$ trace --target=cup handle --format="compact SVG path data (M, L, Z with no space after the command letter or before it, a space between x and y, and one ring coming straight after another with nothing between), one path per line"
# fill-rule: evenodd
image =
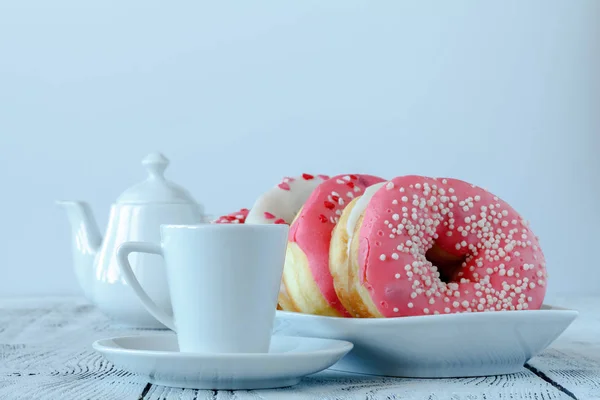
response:
M160 322L172 330L176 331L173 317L158 307L155 302L151 299L141 286L134 274L128 259L129 253L136 252L161 255L164 259L162 248L158 245L152 243L142 242L125 242L118 247L116 255L117 262L124 276L125 280L132 288L150 314L156 318Z

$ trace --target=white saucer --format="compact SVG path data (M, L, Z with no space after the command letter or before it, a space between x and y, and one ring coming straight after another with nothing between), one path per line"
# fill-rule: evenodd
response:
M294 335L347 340L354 344L352 351L330 368L343 371L378 375L425 378L482 376L499 375L521 371L525 363L552 343L571 323L578 315L577 311L562 309L545 305L541 310L485 312L390 318L347 318L325 317L277 310L274 334Z
M304 376L318 372L331 366L352 349L353 344L345 341L313 338L273 336L269 353L263 354L219 354L179 353L177 339L174 333L146 335L121 337L99 340L93 343L93 348L102 354L117 367L146 377L150 383L166 386L197 389L250 389L284 387L297 384Z

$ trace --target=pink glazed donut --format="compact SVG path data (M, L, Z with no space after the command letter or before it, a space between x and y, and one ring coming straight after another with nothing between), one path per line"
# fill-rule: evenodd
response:
M332 270L346 268L345 273L334 273L344 303L354 317L389 317L511 310L540 309L545 295L547 278L545 259L536 236L522 217L507 203L486 190L456 179L403 176L377 186L344 209L344 226L337 226L331 245L340 248L338 255L342 260L347 253L345 266L331 266Z
M279 303L284 310L311 314L348 317L350 315L338 299L333 284L333 279L329 271L329 249L331 234L345 206L356 196L360 196L367 187L384 179L368 175L340 175L331 178L318 185L306 201L304 205L291 224L282 281L285 289L285 297L280 294Z

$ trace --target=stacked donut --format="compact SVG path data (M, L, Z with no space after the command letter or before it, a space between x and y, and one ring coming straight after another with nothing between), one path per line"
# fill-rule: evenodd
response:
M331 177L304 174L300 177L286 179L258 199L245 218L245 223L288 223L290 227L286 257L279 299L279 308L289 311L340 317L395 317L436 314L537 309L541 307L546 291L547 274L544 256L537 237L528 224L510 205L486 190L457 179L407 175L388 180L370 175L350 174Z

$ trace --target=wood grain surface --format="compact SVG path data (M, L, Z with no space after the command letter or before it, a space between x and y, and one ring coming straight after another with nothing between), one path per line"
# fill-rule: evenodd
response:
M269 400L284 399L424 399L432 400L527 399L600 399L600 311L600 299L568 300L581 314L571 327L544 352L531 360L520 373L494 377L455 379L407 379L350 374L329 370L307 377L299 384L290 388L247 391L209 391L171 388L150 384L143 378L118 369L91 348L91 343L96 340L113 336L146 333L151 331L126 328L114 324L80 298L46 299L0 299L0 400L25 399L121 399L144 400L175 399L179 400L206 399L230 400L257 399Z

